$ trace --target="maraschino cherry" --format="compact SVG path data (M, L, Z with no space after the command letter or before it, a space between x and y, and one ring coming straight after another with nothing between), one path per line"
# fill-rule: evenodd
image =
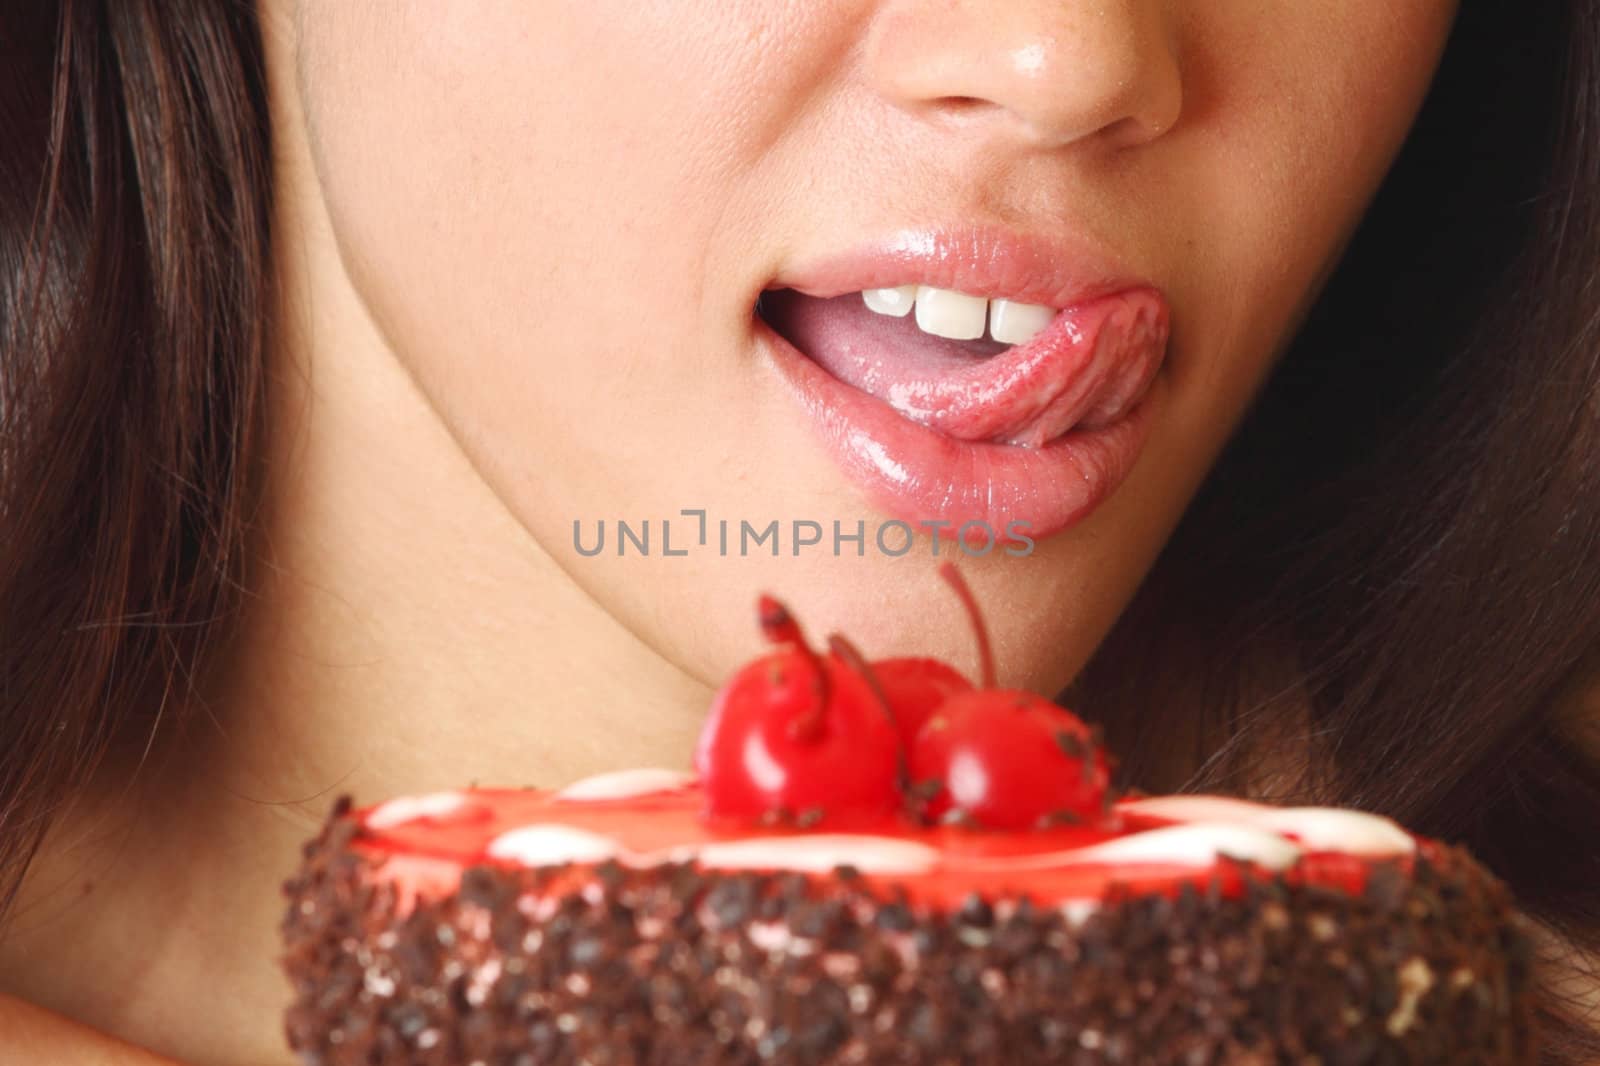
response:
M1096 733L1069 711L1031 692L996 688L994 661L986 627L972 591L953 565L946 563L940 573L956 591L971 618L977 637L981 671L981 687L948 696L916 731L908 759L913 793L923 801L925 818L991 829L1020 829L1097 820L1104 815L1109 795L1110 762L1097 741Z
M944 661L928 657L899 657L872 661L871 668L890 707L901 735L908 747L922 726L938 707L955 694L972 690L973 685L967 677Z
M810 647L788 608L768 595L759 600L759 621L765 636L781 647L741 668L717 693L696 751L693 764L705 787L708 817L773 821L806 827L885 819L903 807L904 748L889 711L868 678L836 651L821 656Z
M973 626L981 668L980 688L942 661L926 658L885 659L869 665L844 637L832 635L826 655L813 650L787 607L768 595L759 599L759 625L776 650L742 668L717 692L693 762L705 789L708 817L768 821L805 828L820 824L877 823L898 813L980 828L1019 829L1098 820L1108 808L1111 765L1094 732L1072 713L1034 693L997 687L990 637L972 591L951 563L940 571L957 593Z

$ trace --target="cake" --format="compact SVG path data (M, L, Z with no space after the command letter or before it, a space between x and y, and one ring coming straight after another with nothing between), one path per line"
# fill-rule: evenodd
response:
M1381 816L1344 809L1277 807L1218 796L1115 795L1099 733L1064 709L1028 693L997 689L983 628L959 575L947 574L976 616L984 678L977 686L935 659L865 660L841 637L816 653L782 605L763 597L761 627L778 648L739 671L717 695L690 772L651 768L607 772L558 789L462 788L359 806L340 800L287 885L284 964L295 993L285 1019L289 1043L307 1064L651 1064L1183 1064L1531 1063L1535 1060L1530 939L1506 889L1461 849L1414 835Z

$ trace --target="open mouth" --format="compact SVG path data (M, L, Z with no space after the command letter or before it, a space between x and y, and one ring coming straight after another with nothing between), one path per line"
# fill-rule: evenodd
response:
M783 288L763 293L757 312L785 340L840 381L882 401L905 418L959 440L1040 447L1076 428L1091 429L1110 424L1126 414L1144 395L1160 365L1167 334L1166 304L1155 291L1140 287L1098 298L1067 310L925 286L905 285L822 298Z
M1045 240L994 228L969 227L901 233L882 243L785 271L760 294L754 319L756 341L804 410L827 451L873 505L900 521L990 544L1051 535L1083 519L1123 482L1143 448L1169 332L1169 306L1159 290L1138 280L1121 280L1116 265L1083 244Z

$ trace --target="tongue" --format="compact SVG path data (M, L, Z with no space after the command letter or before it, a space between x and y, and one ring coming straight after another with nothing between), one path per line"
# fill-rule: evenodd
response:
M1116 420L1141 398L1160 363L1167 335L1167 311L1161 296L1142 288L1096 299L1062 311L1042 332L1024 344L1010 347L990 340L952 341L922 332L909 315L899 319L868 310L858 293L825 299L782 289L762 295L761 315L795 347L844 382L881 399L908 418L960 439L1040 446L1076 427L1089 428Z

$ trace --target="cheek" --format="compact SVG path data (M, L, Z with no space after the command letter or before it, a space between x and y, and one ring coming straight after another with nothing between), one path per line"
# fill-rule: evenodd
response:
M1187 442L1170 469L1199 477L1300 320L1382 180L1415 117L1448 34L1454 3L1347 0L1282 6L1275 14L1243 16L1250 4L1208 6L1187 30L1184 125L1147 155L1148 185L1162 199L1173 278L1184 300L1174 320L1173 357L1169 363L1173 400L1172 436Z
M1158 553L1310 303L1384 176L1421 103L1447 34L1454 4L1346 3L1283 5L1275 15L1243 14L1249 3L1197 7L1185 34L1185 121L1130 166L1124 181L1136 216L1156 222L1145 234L1150 262L1159 263L1175 302L1171 350L1163 374L1163 412L1135 475L1105 510L1105 521L1120 531L1119 566L1105 572L1118 586L1104 602L1117 607L1131 596L1145 564Z
M526 3L520 0L489 0L471 4L307 4L299 56L318 179L347 271L385 339L461 436L524 453L530 425L538 425L543 450L571 441L574 451L608 418L651 418L648 401L664 365L714 391L710 352L743 316L730 311L754 301L746 242L758 229L763 204L748 174L767 135L748 88L780 77L804 80L831 52L815 23L790 27L790 5L772 2L714 7L687 18L685 4ZM607 444L647 449L650 435L636 432Z

